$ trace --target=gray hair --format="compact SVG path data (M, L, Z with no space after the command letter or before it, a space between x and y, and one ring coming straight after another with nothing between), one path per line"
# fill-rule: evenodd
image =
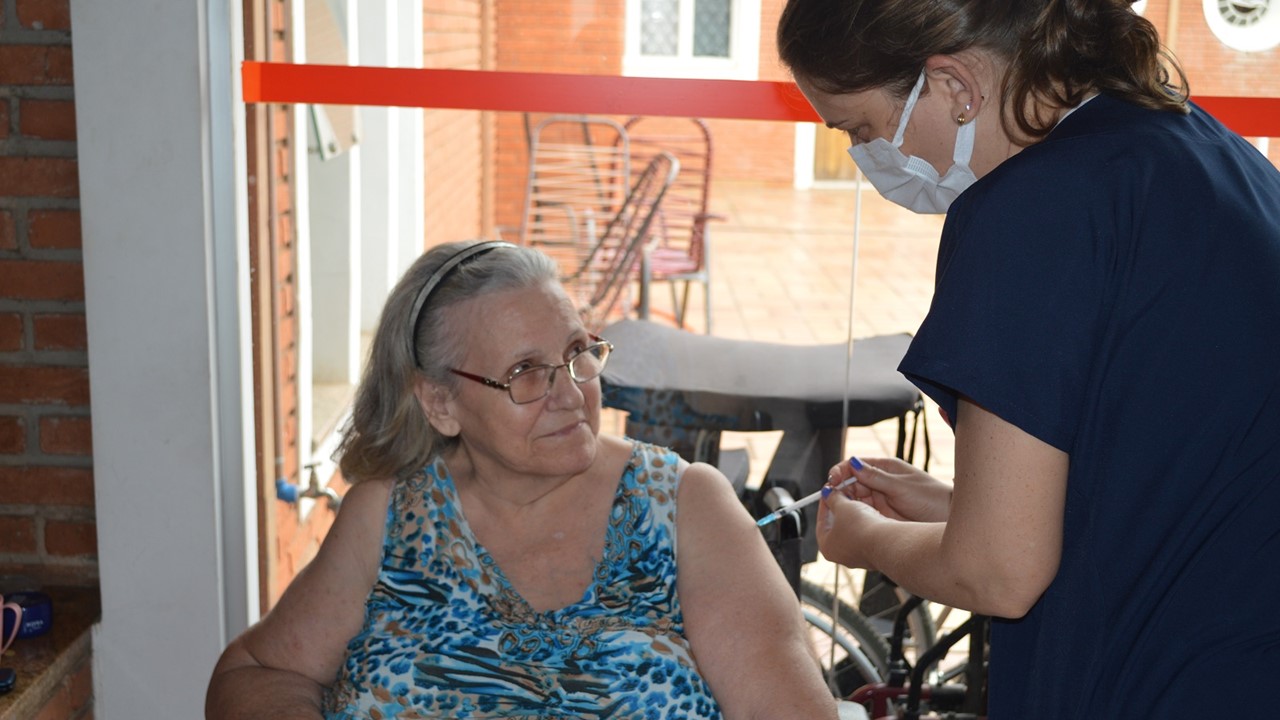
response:
M344 426L338 454L340 469L348 482L385 477L404 477L419 471L433 456L457 440L440 435L428 422L413 391L419 376L446 387L455 388L457 380L448 370L459 363L466 351L466 331L443 310L483 295L559 282L559 271L554 261L535 249L505 245L470 257L443 273L422 300L417 319L412 317L416 298L441 267L475 242L442 243L419 258L395 286L384 305L361 382L357 389L350 421Z

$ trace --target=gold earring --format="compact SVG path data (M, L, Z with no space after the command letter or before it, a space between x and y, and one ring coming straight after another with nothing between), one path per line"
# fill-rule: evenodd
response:
M964 111L957 116L956 120L959 125L963 125L966 121L966 117L965 113L969 112L971 109L971 103L966 103Z

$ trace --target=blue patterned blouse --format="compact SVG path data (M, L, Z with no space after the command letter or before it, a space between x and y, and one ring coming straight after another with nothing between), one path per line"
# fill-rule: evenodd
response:
M325 699L327 718L720 718L720 710L691 656L676 587L676 496L681 474L674 452L636 443L615 494L602 558L582 599L562 609L538 613L517 593L468 526L446 465L439 458L411 481L396 483L389 506L381 572L367 601L364 628L350 641L343 667Z

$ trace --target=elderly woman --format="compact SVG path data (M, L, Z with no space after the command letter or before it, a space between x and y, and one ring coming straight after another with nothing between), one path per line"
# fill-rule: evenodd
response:
M723 476L710 465L684 463L672 451L600 434L600 377L612 346L588 333L559 284L555 264L537 251L496 242L435 247L413 266L388 298L341 451L341 470L354 484L317 558L297 577L273 611L229 645L213 673L206 707L209 718L414 717L835 718L835 704L804 641L798 604L752 521Z

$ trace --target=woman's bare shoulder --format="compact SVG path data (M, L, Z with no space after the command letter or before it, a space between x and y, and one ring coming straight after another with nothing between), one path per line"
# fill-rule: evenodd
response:
M681 482L681 493L690 492L709 498L713 498L718 502L738 502L732 484L728 479L718 468L704 462L686 463L682 460L684 466Z
M380 564L388 509L396 482L394 478L360 480L352 485L343 496L341 506L333 525L322 547L321 556L330 555L325 561L346 565L346 572L356 572L362 580L371 578ZM334 549L342 548L343 552L335 554L326 552L324 546Z
M342 509L354 506L360 509L355 512L367 512L374 508L380 508L380 512L385 510L391 494L397 480L388 477L363 480L356 482L350 486L343 498Z
M602 475L612 476L615 480L630 461L638 444L631 439L612 435L608 435L601 433L598 437L598 465L603 469Z

